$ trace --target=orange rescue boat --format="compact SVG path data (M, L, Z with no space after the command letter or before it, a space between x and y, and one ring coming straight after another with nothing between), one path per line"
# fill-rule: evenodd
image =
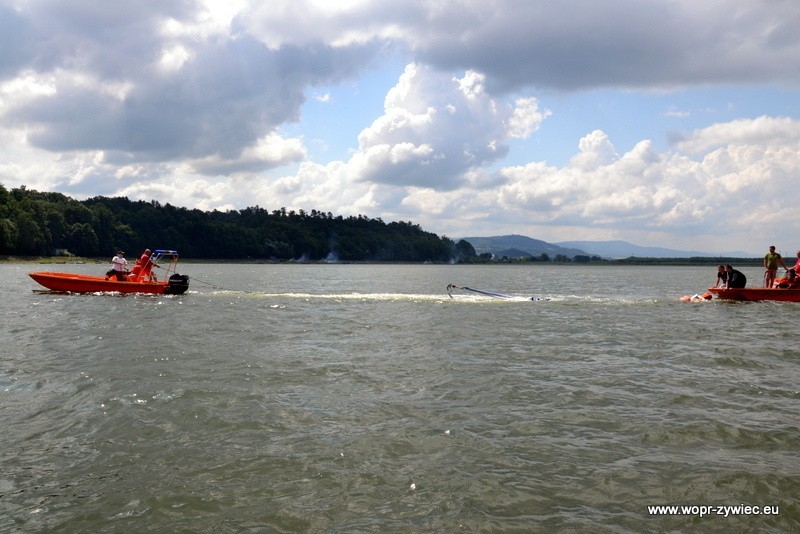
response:
M800 302L800 288L729 288L718 287L714 288L709 288L709 292L721 299L744 301L771 301L794 302Z
M165 275L166 280L158 281L154 276L142 277L134 275L123 281L101 276L55 272L32 272L28 275L43 286L53 291L81 293L111 292L128 293L165 294L181 295L188 290L189 280L188 275L181 275L176 272L178 256L177 251L167 250L156 250L153 254L152 259L153 263L168 262Z
M744 301L770 301L793 302L800 302L800 277L797 277L795 269L788 269L786 277L780 278L775 280L774 287L770 288L730 288L718 287L710 288L708 291L721 299Z

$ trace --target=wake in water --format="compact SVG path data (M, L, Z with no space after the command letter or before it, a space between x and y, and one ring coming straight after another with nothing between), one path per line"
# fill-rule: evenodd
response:
M316 301L383 302L423 302L440 303L493 305L532 303L537 302L586 304L599 305L649 305L656 304L661 300L657 298L635 298L612 296L578 295L574 294L552 295L545 297L531 297L507 295L500 297L492 296L473 291L466 294L448 294L448 299L441 294L389 293L323 293L289 292L276 293L251 291L227 290L219 290L202 294L205 296L232 297L244 299L270 299Z
M222 298L251 299L275 299L285 301L332 302L424 302L440 304L451 303L455 305L519 305L534 302L567 305L620 306L651 306L666 302L680 302L673 297L637 296L603 295L585 295L569 293L559 294L550 294L540 297L533 297L497 294L504 296L500 297L472 290L461 294L450 293L446 296L440 293L361 293L357 292L317 293L287 291L283 292L250 291L246 290L219 289L208 292L188 291L186 295Z
M311 293L272 293L233 291L224 290L207 293L208 295L229 296L236 296L242 298L275 298L286 299L340 301L370 301L439 302L447 302L443 295L439 294L376 293L331 293L327 294ZM501 299L483 295L478 294L474 295L465 295L449 296L453 302L474 303L531 302L531 300L551 300L547 298L536 298L507 296Z

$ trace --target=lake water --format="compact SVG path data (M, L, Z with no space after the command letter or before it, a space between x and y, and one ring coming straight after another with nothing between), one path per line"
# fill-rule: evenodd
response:
M0 264L0 532L484 532L800 531L800 303L680 302L679 297L704 291L714 280L715 268L551 265L450 266L444 265L238 265L192 263L178 269L191 277L190 292L182 296L116 296L56 294L42 291L26 274L34 269L102 273L106 265ZM768 506L769 515L701 513L699 506ZM652 514L649 505L696 505L695 513L668 516ZM518 297L500 300L462 290L446 295L448 282ZM743 269L750 280L759 280L760 269Z

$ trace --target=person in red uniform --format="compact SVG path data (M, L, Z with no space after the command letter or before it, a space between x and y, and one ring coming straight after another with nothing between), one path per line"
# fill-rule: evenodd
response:
M786 276L782 278L777 278L775 281L775 288L792 289L797 289L800 283L800 278L797 277L796 268L789 268Z
M156 276L151 271L153 266L160 267L152 261L150 249L145 249L141 256L137 259L134 267L131 272L131 280L136 281L141 281L148 280L157 281Z

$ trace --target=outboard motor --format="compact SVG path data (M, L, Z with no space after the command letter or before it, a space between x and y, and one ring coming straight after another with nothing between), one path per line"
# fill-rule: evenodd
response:
M182 275L175 273L169 277L168 282L167 288L165 290L165 294L170 294L177 295L184 294L188 290L189 284L189 275Z

